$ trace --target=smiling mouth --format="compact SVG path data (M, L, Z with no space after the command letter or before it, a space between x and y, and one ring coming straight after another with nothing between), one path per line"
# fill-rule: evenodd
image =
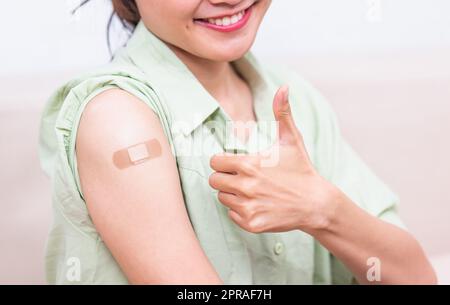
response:
M198 19L204 22L206 22L219 26L227 26L235 24L239 22L245 15L246 10L243 10L233 15L226 16L218 18Z
M243 10L233 14L229 15L211 18L198 19L194 19L194 22L200 25L208 27L208 28L223 32L229 32L237 30L241 28L246 25L249 19L254 4L249 7Z

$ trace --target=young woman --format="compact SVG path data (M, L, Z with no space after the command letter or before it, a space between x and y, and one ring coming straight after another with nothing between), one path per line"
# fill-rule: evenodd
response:
M397 198L365 165L342 138L333 112L317 91L295 74L286 70L269 68L257 61L250 51L260 24L270 5L271 0L113 0L115 12L135 31L126 46L117 52L112 62L103 68L69 82L53 95L43 113L40 143L42 165L52 179L55 220L48 240L46 266L48 281L52 283L276 284L387 283L436 283L435 274L419 244L405 229L396 211Z

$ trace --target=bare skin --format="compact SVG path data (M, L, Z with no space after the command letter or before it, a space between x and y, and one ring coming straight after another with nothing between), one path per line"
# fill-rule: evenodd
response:
M88 208L96 228L131 283L192 284L222 284L221 280L201 248L189 221L182 196L176 163L157 117L145 104L129 94L117 89L104 92L90 101L82 116L76 144L76 151L81 184ZM301 230L311 234L344 263L361 283L365 283L366 259L368 255L381 257L383 263L383 283L436 283L434 272L419 245L409 233L375 218L359 208L335 187L317 174L311 164L304 148L301 135L293 122L284 90L280 90L274 100L274 115L280 122L280 141L282 157L278 166L267 168L256 166L258 157L226 156L214 156L210 164L216 172L209 178L211 186L219 190L219 200L231 209L230 218L238 225L251 232L277 232ZM136 0L145 25L166 42L234 121L254 121L251 92L245 81L240 78L231 67L230 62L243 56L253 43L259 24L270 4L269 0L262 0L256 3L254 18L244 31L228 36L211 32L194 24L193 19L226 14L254 3L254 0ZM161 143L162 156L123 171L114 166L112 159L114 152L148 140L155 139ZM280 179L266 179L270 175ZM359 226L358 233L351 229Z

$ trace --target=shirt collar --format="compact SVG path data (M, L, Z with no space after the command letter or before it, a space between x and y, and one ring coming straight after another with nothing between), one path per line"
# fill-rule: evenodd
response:
M219 104L202 85L187 67L165 43L145 27L141 20L136 28L126 47L127 54L134 63L150 80L153 89L158 96L164 100L171 113L171 121L177 123L184 135L188 135L199 126L218 109L222 110ZM272 101L276 88L250 51L244 57L232 63L239 73L245 78L252 90L254 99L254 108L258 121L274 121L272 110Z

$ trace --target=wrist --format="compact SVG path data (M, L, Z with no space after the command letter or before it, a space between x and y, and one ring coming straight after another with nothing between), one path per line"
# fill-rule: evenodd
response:
M348 205L349 198L336 186L322 178L324 182L319 195L321 199L316 201L314 210L310 225L302 230L313 236L326 233L331 233L337 231L343 211Z

